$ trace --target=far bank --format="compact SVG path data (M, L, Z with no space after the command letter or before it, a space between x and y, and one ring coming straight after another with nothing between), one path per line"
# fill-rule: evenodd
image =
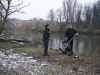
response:
M100 35L100 30L79 30L77 31L81 34L93 34ZM56 31L53 30L49 32L54 33L65 33L67 31L65 30L58 30L60 31L54 30ZM34 31L43 32L43 30L31 30Z

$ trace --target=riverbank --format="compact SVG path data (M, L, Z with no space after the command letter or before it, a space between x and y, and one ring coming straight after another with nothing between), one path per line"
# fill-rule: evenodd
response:
M78 33L87 34L93 34L100 35L100 30L81 30L77 32L80 32Z
M13 49L14 51L12 52L16 53L14 52L18 52L19 55L20 53L27 57L27 56L31 56L32 58L33 59L39 61L39 63L42 64L42 68L40 64L38 67L37 68L39 73L33 71L33 73L37 73L37 75L44 75L45 72L45 75L59 75L57 74L62 75L64 74L67 75L65 74L70 75L99 75L100 73L100 58L99 60L100 56L100 48L98 48L98 51L91 54L86 54L80 53L82 54L78 53L74 53L74 55L70 56L71 57L62 54L61 51L57 51L49 49L49 55L51 56L44 57L43 54L43 49L40 45L39 47L33 46L34 47L30 46L18 46L20 47L10 44L11 43L6 44L8 43L4 44L6 43L0 43L1 47L0 48L2 48L4 51L5 49L8 50ZM44 74L38 74L42 72ZM47 62L46 65L44 62L46 62ZM52 64L54 65L48 65L50 64ZM26 70L22 71L23 72ZM30 74L33 75L35 74ZM42 61L43 61L44 61L43 63ZM47 63L50 63L48 64Z
M100 30L89 30L85 29L87 30L79 30L77 31L81 34L93 34L100 35ZM51 33L65 33L67 31L65 30L61 30L57 31L51 31ZM42 32L44 30L38 30L38 32Z
M95 73L100 74L99 70L100 72L100 62L99 64L100 61L99 56L100 58L100 53L99 55L100 49L97 50L99 51L95 53L95 51L93 54L89 54L75 53L71 56L70 57L62 54L61 51L50 50L49 48L49 55L51 56L45 57L43 55L43 50L40 46L40 48L33 48L27 47L25 48L19 48L17 49L23 52L25 52L30 55L34 57L35 59L43 61L54 62L58 64L56 65L61 65L66 68L67 67L69 67L74 71L78 73L78 72L83 71L81 72L85 73L89 75L88 73L92 72ZM81 70L80 69L81 67ZM85 70L82 70L83 69Z

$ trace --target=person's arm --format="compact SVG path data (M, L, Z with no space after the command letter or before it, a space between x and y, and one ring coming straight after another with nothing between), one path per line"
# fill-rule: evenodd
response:
M78 35L78 33L75 29L74 31L75 35Z
M77 32L74 28L73 30L76 35Z
M44 29L43 34L44 38L48 39L47 31L45 30Z

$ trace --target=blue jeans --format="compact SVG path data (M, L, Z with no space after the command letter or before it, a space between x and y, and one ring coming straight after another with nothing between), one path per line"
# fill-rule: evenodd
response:
M44 55L48 55L48 50L49 40L47 39L43 39L44 49Z

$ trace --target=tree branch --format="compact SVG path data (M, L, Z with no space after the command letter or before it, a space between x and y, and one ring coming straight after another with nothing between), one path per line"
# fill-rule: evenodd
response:
M4 18L4 17L1 11L0 10L1 18L5 19Z
M4 5L1 0L0 1L0 3L4 10L6 11L7 10L5 6Z
M8 18L12 14L16 12L24 13L24 12L21 12L21 9L22 9L29 6L30 4L26 6L23 6L21 7L21 5L23 3L23 1L20 3L14 6L11 6L13 0L0 0L0 8L2 8L2 9L0 9L0 16L1 16L1 19L4 19L2 20L2 23L0 28L0 36L4 30L5 25L7 23ZM5 4L7 4L5 5ZM6 3L5 2L6 2Z
M6 22L14 26L15 28L16 26L14 24L9 21ZM16 23L14 20L12 21L15 23Z
M14 8L15 7L21 6L19 5L23 4L23 0L22 2L16 5L12 6L9 6Z
M20 10L24 8L29 6L30 4L29 5L21 7L22 8L17 9L14 11L10 11L8 15L8 16L16 12L24 13L26 12L21 12Z

